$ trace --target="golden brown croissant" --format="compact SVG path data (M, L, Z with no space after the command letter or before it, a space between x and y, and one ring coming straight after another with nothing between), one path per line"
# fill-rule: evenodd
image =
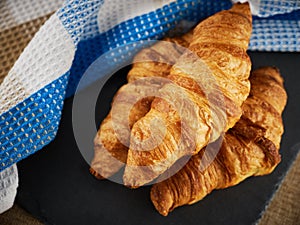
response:
M251 85L251 91L249 96L242 106L243 114L239 122L225 134L222 145L216 157L208 167L201 171L200 167L210 160L209 149L201 151L196 155L192 157L189 161L180 171L170 178L154 185L151 190L151 199L155 207L161 215L166 215L176 207L187 204L192 204L202 199L214 189L220 189L235 185L250 176L254 176L268 174L273 171L276 166L280 161L279 149L283 126L281 115L286 103L287 97L286 93L283 87L283 81L277 69L270 67L265 67L254 71L250 77Z
M112 119L112 109L103 121L94 140L94 157L91 165L90 172L96 177L100 179L104 177L107 178L119 171L126 161L129 142L130 130L133 124L142 117L149 111L151 103L154 97L148 96L138 102L134 102L137 96L146 91L150 92L161 87L160 83L143 80L137 81L139 79L147 77L164 77L168 75L172 66L182 53L184 48L188 47L193 33L189 32L181 37L165 38L164 41L175 43L176 44L167 44L164 42L159 42L148 48L141 50L135 57L134 61L136 61L128 74L127 79L130 84L122 86L115 96L118 96L118 102L114 99L113 103L114 109L114 114ZM125 110L131 107L129 119L124 112Z
M128 152L127 162L123 178L125 185L133 187L141 186L151 181L167 170L180 158L186 155L192 155L198 152L211 141L216 140L222 132L232 127L239 119L242 113L241 106L249 94L250 86L248 78L250 73L251 63L246 52L251 34L252 20L249 5L245 4L235 4L231 9L217 13L203 21L194 29L193 38L188 50L178 60L167 77L171 82L163 86L159 91L161 95L153 100L150 111L133 125L130 138L130 148Z

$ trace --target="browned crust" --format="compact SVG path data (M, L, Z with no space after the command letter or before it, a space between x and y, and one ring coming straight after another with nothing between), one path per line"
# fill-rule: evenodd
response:
M250 60L246 52L250 38L252 26L250 9L248 4L237 4L230 10L219 12L203 21L194 29L192 42L189 47L190 53L184 53L173 67L168 77L176 84L166 84L159 90L163 98L155 98L148 113L133 125L129 150L123 179L125 184L131 186L141 186L155 179L173 165L175 161L184 156L197 154L210 140L216 140L222 132L226 131L238 121L242 113L241 106L249 94L250 88L249 77L251 66ZM146 139L151 138L151 132L158 137L164 136L163 141L159 142L156 138L151 139L151 143L156 143L155 147L149 150L143 143ZM166 125L166 133L158 126L151 126L151 122L157 117ZM217 93L223 93L225 101L225 114L218 101ZM205 97L193 79L200 82L207 88ZM192 125L193 129L187 130L189 126L181 127L183 118ZM208 95L217 101L208 102ZM183 147L178 144L184 138ZM149 169L140 168L141 164ZM176 105L176 109L168 101ZM204 73L208 77L202 77ZM180 112L175 111L179 108ZM190 102L194 103L193 107ZM144 174L146 170L148 174Z
M96 171L92 168L90 166L89 170L92 175L96 178L100 180L104 179L104 177L103 177Z
M112 119L112 111L110 111L106 118L102 122L94 141L94 157L91 164L90 172L97 178L101 179L110 177L118 171L126 162L128 147L123 144L129 141L130 130L126 130L126 126L132 127L132 125L149 111L153 98L150 96L143 99L135 103L136 97L148 87L149 91L151 87L157 88L161 85L158 83L148 83L139 78L162 77L166 77L169 73L172 65L182 53L184 47L188 46L191 40L192 35L191 32L180 37L166 38L163 41L171 42L176 44L169 45L159 42L156 44L139 52L135 57L135 62L132 68L129 72L127 78L130 85L124 85L117 91L118 100L113 100L112 104L115 108L114 117L119 119L117 121ZM133 105L128 118L125 118L124 109L132 105ZM114 129L120 129L121 137L117 135ZM166 60L171 63L170 65L162 62ZM129 124L125 123L129 120Z
M180 171L170 178L152 186L150 197L155 207L161 214L165 216L175 208L182 205L188 204L192 204L202 199L214 189L220 189L235 185L250 176L257 176L271 173L281 160L279 152L279 145L283 129L283 125L281 117L282 112L286 104L287 96L283 86L283 80L277 68L265 67L253 71L250 78L251 84L251 93L243 105L243 115L236 125L225 134L223 142L217 156L207 168L200 172L199 168L203 155L208 150L204 150L192 157L189 161Z

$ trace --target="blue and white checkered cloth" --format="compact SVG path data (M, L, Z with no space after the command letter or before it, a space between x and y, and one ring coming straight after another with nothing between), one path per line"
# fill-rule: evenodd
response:
M91 63L102 54L113 48L138 40L160 39L171 29L183 21L191 25L220 10L230 8L233 3L229 0L218 0L214 1L198 0L152 0L93 0L68 0L44 25L31 41L0 86L0 171L1 171L42 148L55 138L61 116L64 98L72 95L81 76ZM252 35L249 49L263 51L279 51L300 52L300 1L296 0L283 1L271 0L263 0L257 1L253 0L250 5L254 14Z

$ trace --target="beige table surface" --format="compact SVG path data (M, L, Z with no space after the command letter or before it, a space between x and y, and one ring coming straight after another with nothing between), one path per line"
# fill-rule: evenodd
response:
M270 203L258 224L285 225L300 225L300 155L298 155L297 159L296 159ZM27 22L2 31L0 33L0 84L25 47L44 22L48 19L51 14ZM19 206L15 204L10 210L0 215L0 224L10 225L21 224L35 225L42 224Z

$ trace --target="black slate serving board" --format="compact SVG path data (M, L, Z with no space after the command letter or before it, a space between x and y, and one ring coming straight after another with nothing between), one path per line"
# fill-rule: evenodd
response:
M238 185L224 190L214 191L203 200L194 205L181 207L170 213L168 217L164 217L157 213L150 201L149 194L150 188L146 187L135 190L131 190L118 184L108 181L98 181L87 172L89 167L79 152L73 135L72 124L72 99L66 99L61 122L57 136L53 142L37 153L18 163L19 173L19 185L17 197L17 202L32 214L47 224L67 225L72 224L139 225L144 224L169 225L188 224L192 225L206 224L242 224L249 225L255 223L276 189L278 184L284 176L300 147L300 53L279 53L249 52L254 68L270 65L279 68L285 80L285 85L288 95L288 103L283 115L285 127L281 148L282 161L273 173L267 176L250 178ZM96 118L98 125L105 116L109 109L111 100L115 92L125 81L127 69L121 70L107 82L100 96Z

